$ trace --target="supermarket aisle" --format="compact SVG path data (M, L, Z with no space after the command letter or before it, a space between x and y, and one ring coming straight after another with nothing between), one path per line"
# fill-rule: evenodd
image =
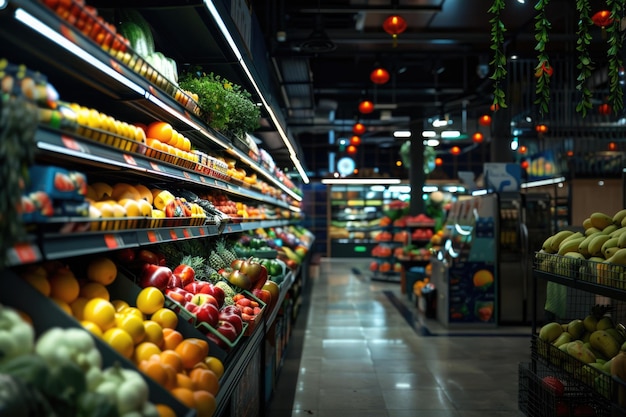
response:
M518 363L529 359L530 352L529 329L514 336L509 329L467 336L469 332L424 336L418 325L416 330L409 325L392 300L399 301L412 312L416 312L400 293L398 284L370 280L364 261L332 259L321 259L319 277L311 279L309 300L297 321L275 392L265 416L273 417L306 416L333 417L414 417L518 417L524 415L517 411Z

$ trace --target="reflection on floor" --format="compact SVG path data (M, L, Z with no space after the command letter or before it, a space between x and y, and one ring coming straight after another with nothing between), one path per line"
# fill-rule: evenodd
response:
M371 280L367 273L367 264L362 261L321 258L318 276L310 279L308 288L310 292L295 326L275 392L266 410L265 416L276 417L300 416L341 417L519 417L524 415L518 411L518 365L530 359L530 327L508 327L489 330L448 330L440 327L435 320L425 319L400 291L399 284Z

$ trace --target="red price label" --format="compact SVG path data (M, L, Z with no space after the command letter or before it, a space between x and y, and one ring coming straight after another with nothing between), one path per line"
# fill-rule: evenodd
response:
M205 236L206 235L206 231L204 227L200 227L202 228L199 228L199 232L201 236Z
M183 172L183 176L187 179L191 179L191 177L188 172L184 171Z
M111 67L117 72L120 73L122 73L122 69L117 61L113 59L111 59L110 62Z
M148 241L154 243L158 241L157 234L153 231L147 231L147 233Z
M137 164L137 163L133 156L126 154L123 155L123 156L125 160L129 165L133 165L136 166Z
M162 171L159 165L154 162L150 162L151 167L156 171Z
M105 234L104 237L105 245L110 249L118 249L123 243L123 241L119 236L110 234Z
M174 229L170 229L170 236L172 240L177 240L178 238L178 237L175 230Z
M38 255L33 246L27 243L22 243L24 244L19 244L15 245L13 249L17 257L21 263L29 263L34 262L38 260Z
M187 229L183 229L183 236L186 238L190 238L191 236L191 234L189 230Z
M62 135L61 139L65 147L72 150L78 151L82 151L82 147L77 143L75 139L67 136Z

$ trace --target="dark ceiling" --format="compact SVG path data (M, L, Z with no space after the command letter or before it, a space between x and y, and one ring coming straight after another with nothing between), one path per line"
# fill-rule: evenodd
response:
M491 0L249 0L265 35L272 64L277 71L283 96L287 123L306 153L315 144L326 143L324 138L331 129L339 134L350 129L356 119L363 121L370 129L363 139L380 147L399 146L390 134L393 129L418 124L419 129L424 119L438 114L468 110L471 117L487 110L492 102L490 32ZM506 52L514 50L530 59L535 58L534 21L534 1L507 0L502 20L506 28ZM563 55L574 56L578 14L572 0L551 0L546 13L552 25L548 50ZM407 22L407 30L399 35L395 47L391 36L382 29L383 21L393 13L402 16ZM391 73L390 82L377 86L370 81L369 75L376 65L381 65ZM364 97L375 101L376 111L369 115L359 115L357 105ZM604 57L606 48L598 48L594 53ZM602 42L599 29L593 43Z

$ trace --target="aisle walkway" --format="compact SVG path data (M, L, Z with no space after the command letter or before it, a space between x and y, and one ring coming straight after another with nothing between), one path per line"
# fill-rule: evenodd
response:
M517 410L518 363L530 357L530 339L523 334L511 335L511 329L506 328L487 336L484 332L470 336L463 334L423 336L419 326L411 327L392 300L398 301L410 311L417 313L401 294L398 284L370 280L365 263L353 260L323 259L320 265L320 275L309 282L311 293L297 321L273 398L266 411L268 417L314 416L327 417L515 417L523 416Z

